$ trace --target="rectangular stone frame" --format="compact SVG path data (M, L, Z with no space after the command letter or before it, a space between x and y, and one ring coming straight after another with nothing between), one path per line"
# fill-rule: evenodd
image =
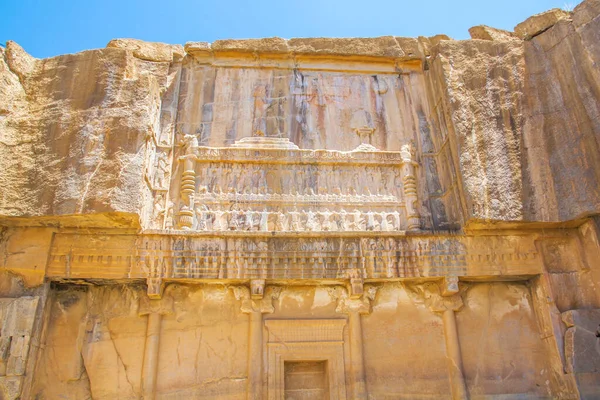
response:
M268 363L266 368L269 400L284 400L284 365L286 361L326 361L329 387L329 396L331 400L346 400L346 394L343 330L346 323L346 319L330 319L326 320L267 320L265 324L269 330L268 355ZM281 342L279 336L272 333L281 329L293 329L295 333L306 332L306 334L296 335L292 342ZM318 326L327 328L319 331ZM317 328L308 330L307 326Z

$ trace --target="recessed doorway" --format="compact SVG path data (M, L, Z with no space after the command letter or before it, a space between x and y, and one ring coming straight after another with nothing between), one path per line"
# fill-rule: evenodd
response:
M284 361L284 396L285 400L330 400L329 392L327 360L319 361Z

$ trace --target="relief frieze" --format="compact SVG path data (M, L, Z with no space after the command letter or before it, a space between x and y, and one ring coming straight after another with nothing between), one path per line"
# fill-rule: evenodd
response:
M237 236L203 236L168 234L120 235L91 235L87 240L80 234L57 234L53 242L46 275L52 278L101 278L168 279L284 279L379 280L451 276L530 275L541 272L542 261L537 252L533 238L508 236L479 237L459 236L408 236L400 234L370 237L326 236L321 237ZM95 243L102 243L100 249Z
M419 229L421 225L416 172L415 149L412 143L405 144L399 152L380 151L368 144L363 144L353 151L348 152L328 150L301 150L287 139L258 136L243 139L226 148L198 147L198 138L193 135L185 135L180 142L179 179L173 182L168 203L162 195L157 195L151 229L171 228L186 231L219 232L223 231L260 232L394 232ZM163 176L157 165L156 180L160 181Z

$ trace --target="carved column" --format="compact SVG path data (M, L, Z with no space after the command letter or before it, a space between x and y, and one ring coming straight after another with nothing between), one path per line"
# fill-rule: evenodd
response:
M332 298L338 302L336 312L347 314L349 323L349 342L351 367L352 397L354 399L366 399L367 395L366 378L364 364L361 314L369 314L371 311L371 303L375 298L377 287L369 287L363 294L363 287L354 280L350 286L350 291L342 287L331 288L329 292Z
M251 290L245 286L236 286L231 288L237 300L241 300L241 312L249 314L249 341L248 364L248 375L247 398L250 400L263 399L262 391L263 387L262 380L263 365L262 367L263 355L263 313L274 313L273 300L279 297L282 288L272 286L265 288L265 280L253 280L251 283Z
M464 377L462 358L455 313L463 307L463 301L459 292L458 277L446 277L440 284L431 283L415 286L408 291L418 294L417 302L423 303L433 312L442 314L445 338L447 364L452 393L452 398L456 400L468 400L468 394Z
M180 159L183 159L183 170L181 178L181 184L180 188L181 202L179 213L179 221L178 226L182 229L187 230L191 229L193 225L194 207L195 181L195 155L198 145L198 141L196 135L184 135L183 140L181 144L185 155Z
M160 335L163 315L172 313L173 307L172 300L169 296L161 299L152 299L144 296L140 299L139 312L139 316L148 316L147 328L145 342L143 363L142 370L142 398L145 400L151 400L155 399L158 364L158 358L160 342Z
M418 165L415 161L414 153L415 153L414 145L411 143L401 146L402 170L401 168L404 194L404 199L406 207L407 219L407 230L415 230L420 228L420 217L418 209L418 197L416 173L416 166Z

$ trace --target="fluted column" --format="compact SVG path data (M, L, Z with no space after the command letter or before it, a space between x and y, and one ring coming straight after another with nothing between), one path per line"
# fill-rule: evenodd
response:
M366 399L368 396L364 363L364 355L361 314L370 314L371 310L371 303L375 298L377 287L370 287L363 293L361 288L357 290L357 284L350 285L350 291L342 287L338 287L332 288L329 292L332 298L338 302L336 312L343 313L348 315L349 333L349 343L351 371L350 381L352 384L353 399Z
M453 309L447 309L443 311L443 317L446 348L449 377L451 384L453 399L468 399L466 385L463 373L463 365L456 321L455 310Z
M446 348L446 356L448 373L452 394L453 400L468 400L468 394L463 369L463 364L455 312L461 309L463 305L463 301L459 292L458 277L448 277L439 283L430 283L417 285L409 289L409 293L418 294L412 298L420 303L424 303L431 311L442 315Z
M265 289L265 280L253 280L251 283L252 290L245 286L239 286L231 287L237 300L241 300L241 312L249 314L249 331L248 372L247 400L259 400L263 398L263 386L262 382L263 366L263 313L274 313L274 307L271 301L279 297L281 288L270 286Z
M139 316L147 316L147 325L144 350L142 369L142 398L145 400L154 400L156 393L156 389L158 365L158 357L159 353L161 328L163 315L172 313L172 300L169 296L161 299L151 299L145 296L140 299Z

